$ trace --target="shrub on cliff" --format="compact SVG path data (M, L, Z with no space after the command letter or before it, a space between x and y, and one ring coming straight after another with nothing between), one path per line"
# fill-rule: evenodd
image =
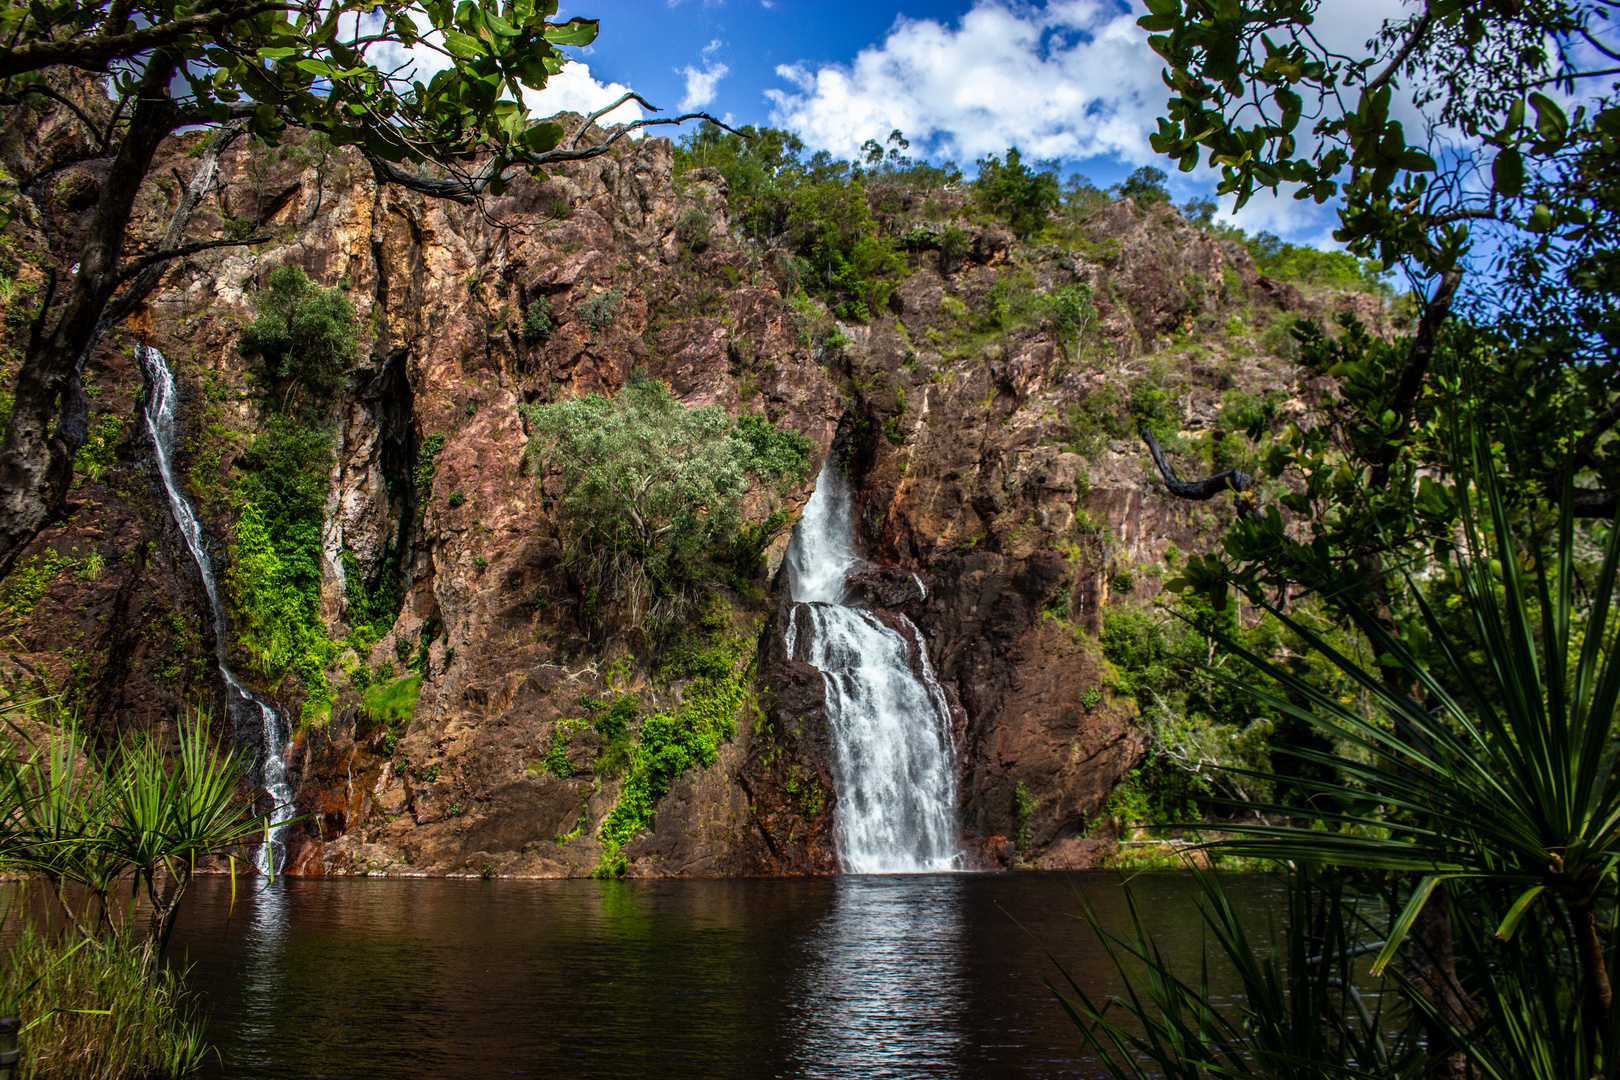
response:
M244 474L237 487L244 504L234 530L236 542L227 581L240 642L254 657L255 666L264 677L275 680L292 670L303 680L309 693L305 716L314 715L329 699L329 684L324 670L337 652L320 614L322 539L333 452L331 435L285 416L273 416L266 429L237 460Z
M1024 164L1015 146L1006 152L1005 160L994 154L977 161L979 174L973 185L980 204L989 212L1004 219L1019 237L1026 239L1045 226L1049 214L1062 204L1062 196L1055 163L1039 162L1034 170Z
M253 298L261 316L244 330L237 348L244 354L261 356L268 378L279 381L293 381L323 396L342 388L348 371L361 351L355 332L353 307L339 290L323 288L311 281L300 266L285 263L270 274L267 288Z
M740 499L753 481L772 483L805 475L810 442L758 418L745 418L734 427L720 405L688 408L675 399L666 383L645 379L626 386L613 398L595 394L550 404L519 406L532 434L528 453L546 469L560 469L563 489L559 515L572 568L586 590L586 604L619 603L629 625L666 622L684 613L701 590L725 580L725 558L734 547L740 523Z

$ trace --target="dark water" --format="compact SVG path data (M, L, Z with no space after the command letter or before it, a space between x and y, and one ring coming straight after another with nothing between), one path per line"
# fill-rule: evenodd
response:
M234 1078L695 1077L984 1078L1100 1076L1096 1063L1075 1060L1077 1035L1042 980L1059 978L1054 959L1090 991L1114 987L1113 970L1087 926L1074 917L1078 887L1111 922L1127 919L1116 875L962 875L632 882L405 879L283 880L253 896L259 881L241 882L233 912L228 881L196 881L172 941L171 956L190 958L193 981L212 1001L211 1037L222 1056L209 1075ZM1144 874L1132 882L1157 934L1188 959L1196 957L1203 938L1186 877ZM1256 877L1230 890L1261 924L1271 883Z

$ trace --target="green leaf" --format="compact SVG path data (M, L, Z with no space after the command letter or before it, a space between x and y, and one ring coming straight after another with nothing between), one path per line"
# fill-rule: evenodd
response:
M1411 928L1417 916L1441 879L1436 876L1426 876L1419 882L1406 906L1391 929L1388 939L1374 961L1371 972L1375 976L1381 976L1385 968L1394 957L1400 945Z
M257 49L257 55L262 58L273 60L284 60L300 54L298 49L289 47L270 47Z
M1499 940L1506 941L1511 940L1524 916L1541 893L1545 891L1545 886L1537 885L1527 890L1513 904L1494 934Z
M519 37L520 31L505 20L493 12L485 12L484 17L485 23L494 33L504 37Z
M544 32L545 39L552 44L570 46L582 46L591 44L596 38L599 28L599 20L577 17L559 25L548 25Z
M1554 225L1550 207L1544 203L1538 203L1527 221L1525 226L1528 231L1539 233L1547 233L1552 231Z
M1510 146L1500 151L1492 167L1493 179L1496 187L1502 194L1511 197L1516 197L1522 192L1524 177L1524 169L1522 156L1517 148Z
M453 30L445 30L443 34L445 47L452 55L461 59L470 60L478 59L487 53L483 43L474 38Z
M565 129L560 125L552 123L538 123L524 130L517 140L518 145L529 152L542 153L553 148L558 144L565 133Z
M1539 93L1530 93L1529 99L1537 114L1536 125L1537 132L1545 139L1551 141L1562 141L1568 133L1569 122L1562 109L1551 99Z

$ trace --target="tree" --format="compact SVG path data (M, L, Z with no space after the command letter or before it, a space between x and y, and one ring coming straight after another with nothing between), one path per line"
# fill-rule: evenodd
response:
M637 380L610 398L595 393L555 403L518 407L532 435L528 453L545 470L560 470L563 490L559 514L570 562L581 581L584 604L622 603L628 626L667 626L691 608L701 591L725 580L724 566L735 553L739 531L741 498L754 478L770 483L804 477L811 443L758 417L743 417L734 426L721 405L686 408L660 380Z
M1020 152L1014 147L1007 150L1005 160L993 154L976 162L979 172L973 186L983 206L990 212L1005 219L1020 238L1026 239L1045 226L1050 213L1062 204L1062 194L1054 162L1039 162L1034 170L1023 163Z
M240 352L260 355L270 380L297 382L318 394L327 395L341 389L360 350L353 328L353 307L338 289L324 289L310 281L302 267L285 263L270 274L267 288L255 297L261 317L245 329L237 344Z
M1131 173L1118 187L1119 195L1132 199L1141 205L1151 205L1168 202L1170 197L1166 185L1168 177L1162 170L1152 166L1142 166Z
M77 451L86 437L87 406L79 383L83 362L101 336L155 288L169 259L213 247L258 242L262 238L185 240L191 212L211 185L220 153L242 133L275 144L291 127L318 134L336 147L356 146L381 181L471 206L501 193L514 175L604 154L633 129L698 117L657 118L613 126L592 140L593 122L635 94L589 116L570 133L557 123L533 123L521 99L524 88L539 90L568 60L562 49L592 42L597 21L577 17L556 23L557 0L498 0L294 3L290 0L220 0L196 7L187 0L98 0L84 5L11 5L0 12L6 44L0 51L0 108L19 109L28 101L48 100L71 110L90 133L88 156L107 161L98 201L80 250L62 254L77 267L66 282L49 268L44 298L32 322L0 454L0 572L63 505ZM216 130L161 240L127 237L132 208L163 138L189 124ZM451 65L424 82L378 65L373 55L386 44L431 50ZM113 98L110 111L84 106L58 88L69 70L109 75Z

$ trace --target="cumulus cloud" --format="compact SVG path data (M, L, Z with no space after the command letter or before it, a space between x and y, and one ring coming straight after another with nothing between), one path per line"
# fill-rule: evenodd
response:
M685 93L680 105L681 111L685 112L702 108L712 102L716 96L718 82L728 74L729 70L725 64L706 61L704 68L699 69L689 65L679 71L685 78ZM709 53L715 45L703 51Z
M524 102L535 117L546 117L559 112L569 111L587 114L610 104L630 91L629 87L617 82L604 83L591 76L589 65L577 61L565 65L558 74L551 76L544 91L524 90ZM599 122L608 124L633 122L644 118L645 112L632 100L606 114Z
M897 128L932 154L966 160L1017 145L1028 157L1076 159L1109 154L1137 163L1153 159L1147 139L1167 95L1158 74L1161 66L1131 14L1104 0L1051 0L1043 6L1013 4L1006 0L980 0L952 27L932 19L898 19L883 41L862 50L849 65L785 65L776 70L794 89L769 91L773 123L793 130L811 146L853 157L863 141Z

